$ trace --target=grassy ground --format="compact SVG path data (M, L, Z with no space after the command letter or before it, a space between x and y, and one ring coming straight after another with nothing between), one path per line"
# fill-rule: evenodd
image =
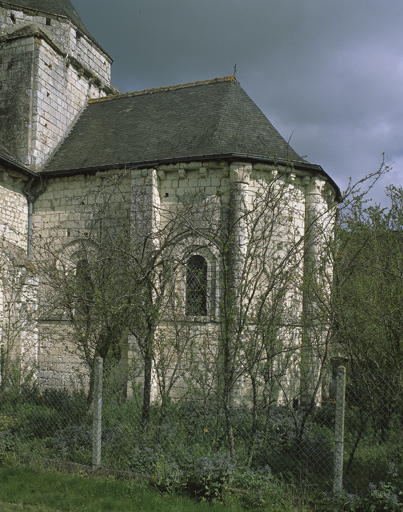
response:
M144 484L130 481L92 477L84 474L80 475L68 475L59 473L53 470L18 466L0 467L0 511L5 512L27 511L32 512L63 512L68 511L91 512L150 512L155 511L162 512L215 512L224 509L222 504L201 503L185 497L162 494ZM261 509L270 512L290 512L296 510L278 502ZM229 503L224 507L227 512L240 512L246 510L238 503Z
M82 512L125 511L162 511L213 510L218 508L214 507L206 508L206 504L198 504L183 498L162 495L149 489L145 486L125 481L107 480L93 477L64 475L49 470L38 472L31 468L0 468L0 510L5 511L23 510L40 512L78 511Z

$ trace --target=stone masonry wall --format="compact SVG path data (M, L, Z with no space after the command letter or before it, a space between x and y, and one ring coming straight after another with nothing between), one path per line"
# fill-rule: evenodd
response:
M74 343L72 343L72 333L69 324L61 321L57 322L46 321L39 324L39 338L37 382L41 387L74 389L81 389L87 385L88 379L88 369L80 356Z
M231 265L235 290L242 288L244 299L255 285L254 275L258 275L262 266L275 271L276 262L289 261L284 267L284 275L289 267L294 266L294 281L289 283L286 299L287 317L295 328L282 329L281 339L295 355L297 361L301 342L301 333L303 261L303 242L305 223L305 188L310 179L306 173L291 173L285 169L279 170L267 165L251 165L240 162L230 165L214 161L185 163L160 166L152 171L134 171L132 206L133 232L138 227L135 221L139 219L142 227L146 212L144 192L148 184L149 198L153 197L155 211L160 213L160 222L163 227L165 217L171 220L176 211L182 219L184 230L192 224L194 236L183 238L176 255L180 261L187 254L201 254L207 260L208 308L207 317L193 319L194 325L189 327L189 336L195 340L200 338L200 347L193 353L191 365L184 354L180 355L184 362L183 372L186 377L177 382L173 394L177 396L186 389L183 382L192 383L192 375L186 374L186 365L190 368L195 362L200 371L208 364L209 356L216 350L220 318L218 305L221 299L220 269L223 263L214 246L201 234L206 230L219 236L221 228L225 231L226 222L233 222L234 230L232 234L236 247L233 252ZM299 396L299 366L288 359L283 362L277 361L279 374L283 366L292 372L284 372L284 384L292 396ZM239 380L234 390L234 397L239 401L250 400L250 384L246 378ZM236 218L242 216L246 209L255 210L257 218L259 208L268 210L262 212L260 224L252 225L253 215L245 225ZM241 275L245 264L241 259L247 254L256 260L250 267L251 275L249 283ZM176 300L183 304L186 300L185 272L179 279ZM180 345L182 333L176 341L177 332L169 326L169 320L163 327L165 340L172 338ZM130 355L134 361L141 361L137 354L136 340L130 336ZM264 276L258 285L264 294L267 285ZM156 184L159 198L155 200L155 182L151 177L156 174L158 178ZM248 237L253 237L256 247L251 249ZM152 223L150 214L145 217L151 230ZM157 399L158 393L156 385L153 389L153 397ZM170 363L172 367L181 363L174 359ZM135 373L141 375L141 367L135 367ZM273 230L267 229L267 222L272 222ZM267 202L274 203L267 208ZM280 278L279 286L284 285ZM295 251L295 257L289 256ZM142 212L136 211L141 206Z
M21 365L21 374L23 379L30 373L37 361L37 340L36 310L37 304L37 284L31 273L26 257L28 222L28 208L27 201L23 193L23 188L27 181L25 176L4 165L0 165L0 210L1 214L0 223L0 343L3 352L2 367L2 375L6 379L11 366L18 360Z
M38 197L34 206L34 228L33 255L37 260L53 262L61 268L66 266L73 268L77 262L76 255L84 243L95 243L99 234L97 230L101 223L106 230L120 229L128 222L130 209L130 173L123 171L111 171L97 174L52 178L48 179L45 193ZM73 341L74 337L71 325L63 316L50 312L46 300L46 290L42 289L39 309L41 313L39 324L39 360L38 381L40 385L49 387L70 388L86 386L88 377L88 369L83 360L82 354ZM94 228L94 219L102 220Z
M34 253L46 260L46 253L40 253L47 241L52 242L52 257L58 254L63 258L74 258L77 240L94 240L93 217L102 212L104 227L121 230L130 221L130 236L148 235L153 229L157 233L169 216L181 211L181 205L190 200L194 228L207 229L209 222L212 229L219 229L220 222L225 224L229 190L233 179L242 181L240 206L252 209L265 183L273 185L273 200L279 200L278 208L273 208L275 226L270 246L265 255L268 261L258 260L258 264L275 265L276 257L284 257L304 237L306 208L305 199L314 178L305 173L294 174L267 166L253 166L242 164L229 166L219 162L193 162L174 165L160 166L154 169L118 170L94 174L48 178L46 192L35 201L34 224ZM72 342L72 330L65 318L43 318L40 323L39 370L38 376L41 385L67 387L85 382L86 369ZM295 265L294 280L285 299L290 321L296 326L294 331L281 334L283 343L299 348L301 341L301 316L303 308L302 286L303 272L303 242L293 258L289 259L290 265ZM207 244L205 248L195 250L206 257L208 265L208 285L211 289L209 316L189 327L194 334L211 338L219 326L218 304L220 299L220 264L212 246L209 251ZM299 390L299 364L297 360L292 365L294 374L289 373L284 377L287 388L297 394ZM202 239L192 240L187 238L181 241L177 251L178 257L203 243ZM246 380L237 387L238 399L247 399L250 387ZM136 340L130 337L127 365L136 354ZM248 226L244 226L245 233L239 233L239 241L247 245ZM327 208L327 198L321 195L319 213ZM179 283L178 294L186 292L183 284ZM295 358L301 353L296 350ZM108 207L102 211L102 204ZM287 367L292 367L288 360Z
M30 134L28 128L31 124L32 93L33 61L34 43L33 39L6 41L0 39L0 137L9 152L16 157L20 157L23 162L28 163L28 156L30 152Z
M32 134L31 167L35 169L42 167L48 157L53 151L57 145L67 134L77 115L85 105L88 99L106 95L100 89L71 65L67 65L65 57L54 50L46 41L38 39L35 54L35 73L33 85L32 120Z
M91 40L87 36L83 34L66 18L49 14L42 14L34 10L25 9L7 8L0 6L0 36L4 36L13 32L17 29L29 25L34 25L45 31L59 48L65 50L66 57L75 58L84 66L98 77L102 85L106 86L110 86L111 68L112 59L104 52Z
M40 169L71 127L76 117L86 104L88 99L102 97L113 90L110 85L111 59L88 38L77 31L70 21L62 17L36 15L28 10L13 10L0 7L0 139L4 140L11 154L17 158L19 162L33 169Z
M0 237L18 246L25 251L27 243L27 229L28 207L26 199L22 192L23 182L13 178L5 171L0 172L0 209L1 213L0 222Z

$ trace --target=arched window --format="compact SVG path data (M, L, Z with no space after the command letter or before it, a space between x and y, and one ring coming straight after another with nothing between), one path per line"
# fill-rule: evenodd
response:
M188 260L186 266L186 314L190 316L207 316L207 262L201 255L193 255Z

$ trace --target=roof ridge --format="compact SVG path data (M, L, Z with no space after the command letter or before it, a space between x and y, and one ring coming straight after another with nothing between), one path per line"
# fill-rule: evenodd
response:
M139 96L160 93L175 90L206 85L210 85L225 82L230 82L237 81L235 75L228 75L228 76L205 80L186 83L155 88L146 89L139 91L135 91L113 95L106 96L106 97L90 99L88 103L96 103L105 101L109 101L122 98Z

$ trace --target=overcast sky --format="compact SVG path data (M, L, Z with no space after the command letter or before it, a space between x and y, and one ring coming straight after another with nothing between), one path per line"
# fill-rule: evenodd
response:
M376 200L381 201L386 184L403 185L403 0L106 0L72 0L88 30L114 61L112 68L112 82L123 92L196 81L233 74L235 63L237 80L283 136L300 155L321 166L344 191L350 176L356 180L378 168L385 153L385 162L393 165L393 170L379 184L374 194Z

